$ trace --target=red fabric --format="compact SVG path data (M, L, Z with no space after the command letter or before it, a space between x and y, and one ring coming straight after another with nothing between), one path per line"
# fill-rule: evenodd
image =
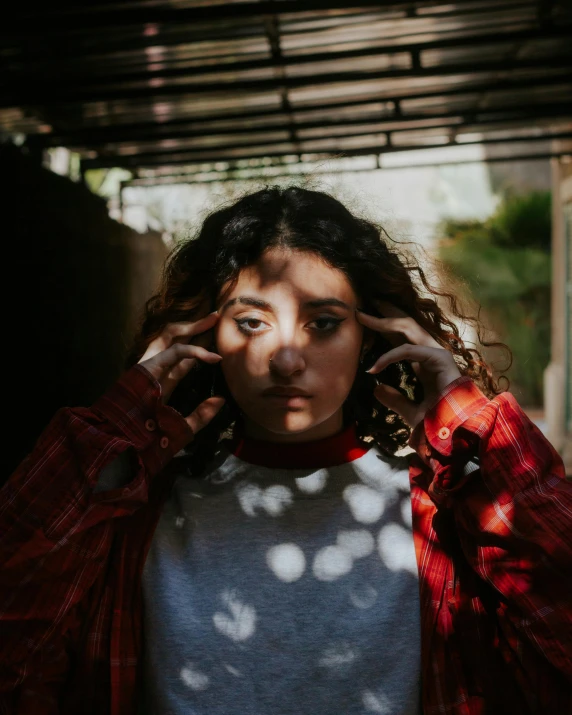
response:
M304 443L283 443L269 442L246 437L242 429L238 426L233 435L233 439L228 441L227 447L234 455L249 463L274 468L310 468L331 467L356 460L362 456L368 451L369 447L358 439L354 425L350 425L337 434L326 438Z
M572 485L565 480L562 459L507 392L489 401L466 376L450 384L411 435L409 461L414 533L420 580L424 714L462 715L572 713ZM64 408L56 414L31 453L0 491L0 714L5 715L92 714L135 715L142 684L142 570L155 527L174 477L165 467L189 437L189 427L178 413L160 403L160 386L143 367L135 365L91 408ZM93 493L101 469L129 447L136 454L138 466L133 480L123 488ZM480 469L464 468L471 458L480 462Z

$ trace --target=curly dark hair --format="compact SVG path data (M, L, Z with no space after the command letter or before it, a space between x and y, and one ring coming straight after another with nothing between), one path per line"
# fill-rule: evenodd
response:
M283 187L271 186L244 196L231 205L215 211L206 218L197 236L177 244L166 261L159 291L146 302L142 323L127 361L128 368L140 359L150 341L157 337L168 323L196 319L216 308L216 300L223 285L236 279L241 269L255 263L265 249L279 247L312 252L345 273L366 312L377 316L376 300L386 300L405 311L444 348L452 352L461 373L470 376L489 398L503 391L493 376L493 371L476 348L467 348L454 321L444 313L434 298L439 296L449 301L451 315L474 325L482 346L499 346L511 350L503 343L483 341L479 319L463 314L455 294L433 287L416 260L400 247L380 226L354 215L341 203L329 194L296 186ZM241 412L227 389L219 366L200 363L177 386L168 404L187 415L214 390L227 398L224 407L187 448L191 474L200 471L214 452L220 438L231 429ZM373 442L389 457L407 444L411 429L401 418L376 400L372 392L379 378L360 369L344 406L344 420L356 422L358 437ZM409 363L405 361L391 365L383 371L383 382L396 388L414 400L422 400L423 389ZM394 347L377 332L365 360L371 365L381 354Z

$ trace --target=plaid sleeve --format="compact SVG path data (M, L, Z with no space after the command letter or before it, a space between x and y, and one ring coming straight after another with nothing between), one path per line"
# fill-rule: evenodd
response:
M113 537L113 519L131 514L147 501L150 482L182 447L192 439L192 432L182 415L161 403L161 386L144 367L136 365L125 373L91 408L63 408L57 412L38 440L34 448L0 490L0 693L8 693L28 679L30 659L49 652L50 662L62 662L52 650L58 638L58 629L94 582L105 563ZM136 456L133 478L124 487L98 492L94 488L103 469L129 448Z
M421 428L415 430L410 442L432 471L429 494L439 508L452 508L463 552L475 572L501 595L506 605L499 622L513 653L522 654L522 668L526 673L526 648L522 647L523 640L572 681L572 485L566 478L561 457L535 424L527 416L511 393L505 392L489 400L468 377L462 377L451 384L427 413Z

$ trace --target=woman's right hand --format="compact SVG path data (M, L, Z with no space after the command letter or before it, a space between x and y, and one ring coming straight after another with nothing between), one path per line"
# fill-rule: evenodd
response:
M151 341L144 354L138 362L144 367L157 379L161 387L162 401L166 403L180 380L187 375L199 360L213 364L222 360L221 356L198 345L188 343L192 338L214 327L219 317L218 313L214 312L196 321L169 323L158 337ZM214 396L205 400L189 415L185 419L194 433L205 427L215 416L225 403L224 397Z

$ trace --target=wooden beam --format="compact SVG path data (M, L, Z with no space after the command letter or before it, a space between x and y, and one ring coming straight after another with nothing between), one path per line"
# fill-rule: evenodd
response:
M222 82L215 81L144 87L89 90L80 89L69 93L65 88L46 83L31 93L26 85L19 86L11 93L3 92L0 96L0 108L15 107L27 108L37 106L55 107L76 102L86 102L143 99L170 96L216 95L230 92L260 92L277 91L283 88L290 90L322 86L327 84L344 83L388 79L424 78L428 79L459 75L476 75L484 73L505 73L530 69L566 69L572 67L572 55L563 57L527 58L507 61L474 59L466 62L442 66L371 71L354 71L322 73L308 76L255 80L246 79Z
M114 167L134 168L158 166L172 166L197 162L202 163L222 161L222 162L256 158L290 156L296 154L295 150L263 151L255 151L251 150L240 156L219 154L214 151L204 150L192 152L181 151L178 156L166 156L160 153L127 157L117 156L83 160L85 170ZM389 148L385 145L371 145L356 149L341 151L334 147L330 150L318 149L313 152L307 149L303 152L306 157L315 156L321 159L344 156L361 156L375 154L383 154L392 152L417 151L430 148L442 148L447 145L440 143L419 145L393 145ZM463 142L457 146L497 144L518 142L526 143L559 139L572 139L572 132L564 132L550 133L542 136L497 138L483 138L478 140Z
M517 161L530 161L537 160L544 161L571 153L563 150L558 152L548 152L530 153L524 152L503 156L486 157L476 160L455 160L424 162L416 162L402 166L385 166L376 164L369 168L356 168L352 169L344 168L323 168L317 172L314 168L309 172L286 172L265 174L262 171L249 177L244 177L244 170L214 171L210 172L202 171L133 179L122 182L122 188L133 186L152 186L181 183L193 185L207 183L233 181L258 181L262 179L269 180L277 178L295 178L309 173L313 176L324 174L353 173L359 173L380 170L386 171L433 166L441 166L460 165L476 163L493 163ZM210 173L212 178L196 178Z
M167 138L176 133L178 127L189 127L222 121L248 121L257 122L262 119L280 118L284 112L281 107L220 114L213 114L200 117L184 117L161 122L119 123L109 126L94 126L68 131L55 129L53 133L44 135L47 146L65 145L74 142L87 146L96 146L114 141L118 133L121 138L136 140L147 134ZM557 97L566 96L572 91L572 77L567 73L533 78L497 79L493 83L465 83L451 87L407 93L403 92L387 97L380 97L374 94L369 98L361 100L337 100L321 103L319 107L313 106L296 106L295 111L298 116L315 112L319 109L333 112L355 106L364 106L388 103L401 108L401 102L442 97L521 90L527 94L538 88L568 85ZM396 110L395 116L396 120L402 113Z
M140 32L126 32L120 28L117 34L113 34L113 23L108 27L104 37L97 27L92 33L88 30L72 35L66 33L66 42L57 47L57 59L74 61L79 53L83 59L107 59L119 54L118 61L125 57L125 53L141 50L160 44L164 47L175 47L195 41L215 38L213 31L219 26L226 30L229 22L206 18L205 21L186 24L181 22L168 26L168 32L163 32L164 26L157 28L159 33L151 35ZM435 12L425 10L418 18L444 20L452 17L461 19L485 13L489 19L489 27L493 27L497 18L511 10L514 15L513 22L520 19L519 13L530 11L537 4L532 0L506 0L499 2L483 0L478 4L471 3L466 6L455 6L443 11L441 3L435 4ZM58 27L54 26L50 33L40 32L33 37L33 42L29 42L27 35L18 35L24 25L22 20L10 35L3 35L0 29L0 45L13 48L12 56L23 62L32 59L43 59L53 52L54 38L58 37ZM243 38L255 38L260 36L259 17L232 18L233 35ZM363 14L364 6L351 7L352 12L344 12L339 19L346 21ZM371 9L369 13L384 10L393 13L390 6L378 6ZM295 34L314 33L314 29L297 29Z
M303 122L291 125L296 132L289 138L293 141L312 141L299 136L300 132L317 129L323 130L320 138L342 139L346 136L356 136L351 130L362 126L377 125L375 131L384 132L387 125L392 125L391 131L408 131L418 129L411 124L428 121L442 123L420 128L432 129L443 127L454 127L459 130L466 126L485 125L493 123L524 122L541 119L572 118L572 86L567 101L565 96L557 103L543 103L494 107L488 109L466 108L441 112L425 113L420 112L403 115L392 114L379 116L369 114L352 118L331 116L327 119ZM131 145L141 142L161 141L167 139L199 139L217 137L254 136L271 132L291 130L290 122L282 120L282 114L277 120L265 125L234 127L230 122L228 127L210 128L208 119L195 129L179 130L157 134L151 133L136 135L125 133L108 135L104 142L86 132L79 135L38 135L38 139L46 147L65 146L83 149L97 149L108 144L119 144L124 141ZM339 127L347 127L348 135L332 134L330 130ZM453 121L457 118L462 118L461 122ZM256 145L267 144L266 141ZM182 149L172 149L176 152Z
M86 75L80 63L71 65L63 75L53 75L58 84L65 83L65 96L73 97L75 92L104 92L124 84L207 76L230 72L234 73L268 69L285 70L289 68L328 62L343 62L361 58L365 60L380 57L410 53L412 70L423 72L421 53L441 49L456 49L463 50L498 44L517 43L572 38L572 26L557 27L546 29L532 29L513 32L496 32L471 36L458 35L419 43L408 43L334 51L321 51L310 46L304 54L286 55L277 50L276 40L279 35L278 29L275 25L270 43L272 49L271 56L266 59L240 60L230 63L219 63L189 67L167 67L155 70L143 69L138 71L113 73L109 75L99 74L92 76ZM12 73L6 81L0 81L0 92L17 94L20 86L25 83L26 95L39 96L44 90L49 70L49 63L43 68L43 77L38 79L35 71L31 74L25 71Z
M48 11L28 11L28 5L11 7L12 12L4 18L3 27L6 35L21 34L27 37L53 31L64 31L85 32L110 27L144 26L150 24L162 25L191 24L207 20L220 20L316 12L345 9L353 10L357 7L347 0L282 0L278 2L271 0L263 0L259 2L247 2L203 5L195 7L172 7L166 4L137 4L131 7L123 3L103 9L84 3L76 3L58 11L57 6L47 5ZM406 12L411 5L411 0L359 0L359 8L380 8ZM444 6L443 0L430 0L420 3L423 7ZM474 0L456 0L456 4L474 4Z

